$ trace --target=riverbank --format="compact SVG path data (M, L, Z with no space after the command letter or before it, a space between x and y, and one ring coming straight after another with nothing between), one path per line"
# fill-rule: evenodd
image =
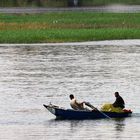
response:
M76 42L91 41L104 40L108 40L133 39L140 39L140 13L104 13L82 12L64 12L66 13L61 12L55 13L53 12L49 13L51 12L44 14L0 14L0 43L43 43L66 42Z
M113 5L100 6L86 7L88 6L84 7L0 7L0 13L7 13L12 14L10 13L17 14L32 14L52 12L73 12L71 11L76 12L98 12L103 13L104 11L104 13L108 12L113 13L139 13L140 11L140 5L115 5L117 4Z
M134 39L130 40L111 40L99 41L95 41L79 42L73 42L57 43L30 43L32 44L26 43L15 44L13 43L14 44L9 43L11 44L6 43L4 44L0 44L0 47L4 47L2 46L9 47L16 47L23 46L21 47L29 46L33 47L38 46L43 46L41 47L45 46L43 47L48 46L88 46L86 45L90 46L94 46L92 45L97 46L139 46L140 44L140 39Z

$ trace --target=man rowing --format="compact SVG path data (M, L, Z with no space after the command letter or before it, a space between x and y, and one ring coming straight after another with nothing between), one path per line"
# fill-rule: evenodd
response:
M70 96L70 103L71 107L75 110L80 110L93 111L97 110L97 108L96 108L88 102L82 101L84 102L78 102L74 96L73 94L70 94L69 98ZM83 106L86 105L86 107Z
M69 98L70 96L70 103L71 107L75 110L85 110L84 105L85 102L78 102L74 96L73 94L70 94Z

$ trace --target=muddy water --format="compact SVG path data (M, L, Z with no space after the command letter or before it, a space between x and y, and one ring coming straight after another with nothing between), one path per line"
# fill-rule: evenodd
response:
M0 139L11 140L47 140L75 140L79 139L88 140L100 140L109 139L114 140L121 139L136 139L140 138L140 98L139 94L140 88L140 45L135 43L122 45L119 42L119 45L107 44L103 45L97 44L92 45L87 43L86 45L60 45L56 46L52 45L42 46L37 45L29 46L0 46L0 107L1 105L0 114ZM54 119L55 117L45 110L42 105L43 103L49 104L50 102L70 109L68 94L73 93L80 101L85 100L90 102L99 109L103 103L112 103L115 99L113 93L118 90L126 102L126 108L131 108L134 113L132 117L119 120L112 120L104 119L100 120L66 121L58 121Z

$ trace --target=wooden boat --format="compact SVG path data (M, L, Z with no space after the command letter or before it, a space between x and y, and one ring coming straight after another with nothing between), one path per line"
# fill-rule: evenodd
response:
M120 113L112 112L102 112L98 110L89 111L85 110L78 110L68 109L62 108L51 104L49 105L43 105L46 109L54 115L55 115L57 119L73 119L77 120L86 119L94 119L109 118L119 118L130 117L132 113L132 111L130 110L125 110L125 111Z

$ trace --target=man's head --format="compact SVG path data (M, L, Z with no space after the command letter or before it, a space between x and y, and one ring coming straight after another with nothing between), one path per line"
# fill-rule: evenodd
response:
M71 100L74 99L74 95L73 94L69 94L71 95L69 96Z
M116 98L117 97L119 96L119 92L116 92L114 93Z

